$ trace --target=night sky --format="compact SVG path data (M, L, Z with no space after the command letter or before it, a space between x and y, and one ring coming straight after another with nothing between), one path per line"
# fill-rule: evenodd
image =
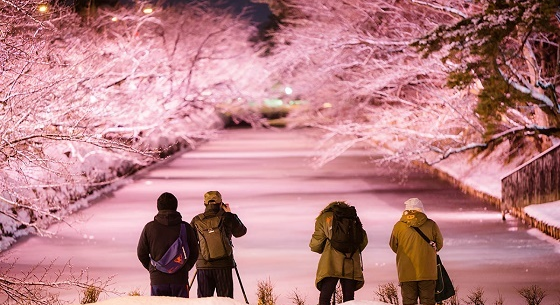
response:
M171 5L181 3L208 3L212 6L215 6L221 8L231 8L235 14L240 14L246 7L246 12L245 16L255 23L262 24L269 20L272 13L267 4L259 3L254 3L249 0L148 0L148 2L157 3L165 5ZM95 4L100 5L106 5L113 6L119 4L131 4L135 2L135 0L94 0ZM70 5L74 5L78 11L88 6L91 0L64 0L61 2Z
M260 23L264 22L268 20L270 15L272 14L267 4L258 3L254 3L249 0L182 0L188 2L204 2L212 4L222 8L226 8L231 7L235 13L242 13L243 8L247 8L248 16L251 20L255 22ZM172 1L182 1L180 0L169 0Z

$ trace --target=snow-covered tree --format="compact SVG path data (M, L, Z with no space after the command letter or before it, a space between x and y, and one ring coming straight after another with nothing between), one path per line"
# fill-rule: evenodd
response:
M520 1L492 0L484 2L482 9L469 15L458 15L456 22L441 25L434 31L418 40L414 45L427 55L442 51L445 55L441 58L452 66L448 84L453 87L462 88L472 88L478 91L479 100L477 110L488 127L488 136L511 129L520 134L549 134L558 133L560 109L558 101L559 70L559 39L560 21L554 16L560 9L560 1L525 0Z
M0 244L4 247L20 235L30 232L42 234L45 226L52 220L62 220L65 214L80 207L76 202L88 194L164 157L168 154L207 136L216 122L215 107L236 109L242 119L253 119L249 111L239 111L247 108L248 101L258 98L267 75L255 46L250 40L257 31L253 26L226 11L219 11L200 5L166 7L148 7L147 3L115 10L98 8L95 17L85 21L70 8L62 6L50 6L38 11L39 1L16 1L0 0L0 168L0 219L2 234Z
M326 144L330 151L319 161L319 165L335 157L349 147L359 142L386 149L391 160L425 160L433 162L449 149L458 149L480 138L483 131L473 112L475 98L466 92L447 88L445 84L447 67L437 58L422 59L410 45L413 41L444 21L449 22L452 18L447 11L408 1L365 1L357 0L308 2L292 0L282 2L295 13L280 20L280 29L274 34L275 42L273 66L279 67L281 80L290 84L296 96L310 102L302 112L296 112L293 118L295 123L321 127L329 131Z
M83 198L186 146L192 146L223 125L215 109L235 110L236 118L258 123L258 118L248 111L248 101L260 100L268 76L252 38L257 32L256 27L224 10L219 10L196 4L158 7L145 3L117 9L99 8L86 19L72 11L73 7L51 5L43 7L44 1L0 0L0 253L20 236L28 234L51 234L44 229L53 221L64 221L67 214L87 204ZM66 285L84 287L91 282L76 275L41 267L45 274L38 274L36 269L17 277L8 277L8 270L0 270L0 290L5 291L21 304L43 304L51 301L51 296L44 289Z
M280 12L279 30L274 33L273 66L279 68L279 82L289 83L298 97L309 101L309 107L293 116L294 124L312 125L328 130L325 144L329 150L317 163L322 164L337 156L353 144L362 143L388 149L385 160L437 162L455 153L489 146L491 142L500 140L504 135L497 133L488 136L487 128L477 112L479 96L467 87L447 87L447 81L450 74L464 63L446 60L445 43L428 57L419 56L414 45L440 26L450 25L481 12L484 8L480 2L450 1L373 1L355 0L314 2L295 0L277 0L273 4ZM513 108L510 113L520 113Z

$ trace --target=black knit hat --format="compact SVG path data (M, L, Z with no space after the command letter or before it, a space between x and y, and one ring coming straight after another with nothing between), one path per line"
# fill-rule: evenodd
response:
M172 194L167 192L161 194L157 200L157 209L160 210L169 210L176 211L178 206L178 201L176 197Z

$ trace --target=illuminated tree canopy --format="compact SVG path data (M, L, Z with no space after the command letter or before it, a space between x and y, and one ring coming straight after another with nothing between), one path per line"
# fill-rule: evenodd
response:
M294 101L288 122L290 127L311 126L325 130L324 153L316 162L319 167L359 142L384 153L383 161L436 163L456 153L487 148L498 142L511 141L512 151L528 143L537 150L547 149L558 130L558 38L557 1L383 1L347 0L341 1L261 0L252 2L268 3L277 21L264 36L253 23L227 10L207 6L201 3L159 7L144 1L126 6L96 7L95 13L84 18L71 7L51 5L39 11L42 1L0 0L0 113L2 120L0 151L2 216L13 222L2 229L9 235L22 228L32 232L42 232L41 219L61 220L71 204L83 196L207 136L217 112L257 126L265 123L257 108L267 99ZM277 88L291 87L289 94Z
M27 234L51 234L45 230L52 221L64 221L66 215L86 205L82 199L185 147L192 147L223 126L222 115L257 126L267 125L260 112L264 100L291 101L287 127L310 126L324 130L323 154L314 161L320 167L357 143L385 156L380 161L405 163L422 162L432 165L460 152L483 150L508 141L511 154L532 154L545 149L558 139L560 107L558 103L559 63L559 1L525 0L464 1L460 0L251 0L257 3L267 3L275 16L265 28L225 9L211 7L201 1L164 7L145 1L105 7L99 2L78 2L72 7L36 0L0 0L0 188L0 251ZM51 298L40 291L32 294L37 304ZM2 282L23 284L30 279L26 277ZM84 281L72 279L66 283L82 285Z
M550 137L558 133L557 109L558 56L558 1L365 1L357 0L309 2L294 0L269 1L281 18L278 32L274 34L274 52L283 81L292 83L296 91L312 104L304 120L301 116L294 121L327 129L335 142L327 142L332 152L325 162L356 143L364 143L388 149L388 159L405 161L414 160L431 163L458 152L485 148L504 140L513 142L512 151L518 151L518 145L529 142L540 151L550 146Z

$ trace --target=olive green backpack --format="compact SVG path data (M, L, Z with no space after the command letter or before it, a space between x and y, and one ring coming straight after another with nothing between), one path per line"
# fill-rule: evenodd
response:
M227 237L224 226L224 216L219 212L217 216L206 217L202 214L197 216L198 220L195 224L198 236L200 252L205 261L210 261L218 260L220 259L231 256L233 252L233 248L231 240Z

